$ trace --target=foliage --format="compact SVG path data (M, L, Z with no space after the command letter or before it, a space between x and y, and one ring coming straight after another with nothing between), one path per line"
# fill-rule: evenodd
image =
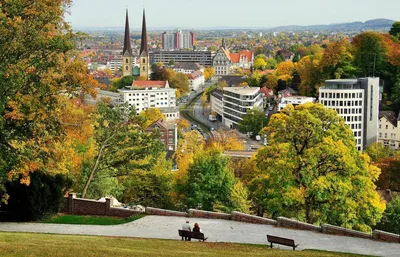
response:
M278 79L275 75L271 74L268 74L266 77L266 81L263 86L265 86L270 89L274 90L274 92L276 92L278 84Z
M253 108L253 109L248 110L246 114L242 117L242 121L239 124L239 131L243 133L250 133L251 137L254 138L258 135L259 135L264 126L266 126L268 122L268 120L263 112L257 109Z
M200 209L211 211L222 206L230 206L230 201L231 191L235 183L233 172L228 168L229 158L221 154L223 153L211 148L206 151L202 154L197 154L188 168L187 177L183 183L177 185L177 193L185 196L182 200L184 205L188 208L202 208Z
M114 79L111 84L111 90L117 92L117 90L127 86L132 86L133 82L135 78L134 76L130 75L117 79Z
M371 161L376 162L380 161L382 159L390 157L394 155L394 151L392 149L385 147L382 143L376 142L366 147L368 148L364 149L364 153L368 154L371 159Z
M143 215L136 215L131 217L125 218L104 217L90 216L68 215L57 215L57 216L44 220L43 223L58 224L67 224L90 225L117 225L132 222L139 219L143 217Z
M213 134L213 138L211 142L212 147L218 147L222 149L224 151L229 151L234 150L232 151L239 150L244 150L245 148L243 143L241 140L234 131L215 131Z
M30 185L28 186L17 181L8 182L6 185L7 191L10 197L8 204L3 206L3 210L12 212L15 218L26 221L31 220L38 220L49 215L53 215L59 212L64 202L64 198L65 190L67 190L71 182L63 174L58 174L54 176L38 171L30 175Z
M157 108L150 108L143 111L138 115L144 118L145 122L142 128L147 128L152 124L160 119L165 119L165 117L163 113Z
M210 80L213 76L214 78L215 72L215 70L211 67L205 67L204 70L204 76L206 81Z
M248 200L249 198L248 190L247 189L240 180L237 180L237 181L231 191L230 202L231 202L230 211L238 211L244 213L250 213L251 201Z
M277 67L276 74L277 75L279 80L286 81L286 82L291 81L292 77L293 79L293 74L295 67L293 62L291 61L285 61L280 63L279 63Z
M125 188L122 198L123 202L133 205L138 205L149 206L158 208L171 209L173 208L172 200L171 196L173 188L173 174L171 173L172 163L170 160L166 160L166 153L164 152L163 154L159 155L153 167L148 170L140 169L134 169L127 174L126 177L122 180Z
M190 123L186 120L182 118L181 117L178 121L178 126L179 130L183 131L183 130L188 128L190 127Z
M59 145L63 142L65 137L60 122L60 115L63 111L61 92L67 95L71 96L80 89L84 92L95 95L95 91L92 87L99 87L98 83L94 79L87 75L87 68L85 63L77 57L73 50L78 35L73 33L68 23L64 21L64 14L70 4L70 0L39 0L34 2L26 0L2 2L0 14L0 74L0 185L0 195L4 203L7 197L4 191L4 184L5 180L19 179L22 184L30 185L30 174L38 170L51 173L56 172L46 170L47 163L59 157Z
M190 164L191 164L196 153L201 154L204 147L204 140L201 134L196 130L192 130L192 131L185 133L182 138L178 142L177 149L174 154L180 174L181 172L185 173Z
M84 198L87 192L89 186L94 177L101 171L105 172L105 178L110 177L115 177L118 173L120 176L133 169L145 169L152 166L155 162L155 158L159 153L163 151L164 146L157 138L157 133L151 134L144 133L141 129L143 125L143 121L132 112L129 109L126 105L112 108L103 103L98 103L95 115L96 119L94 128L95 128L94 140L96 145L95 157L92 162L89 173L87 177L85 185L82 191L82 197Z
M266 59L262 57L264 55L260 55L256 57L254 61L254 67L255 69L264 70L266 68L267 64Z
M260 174L253 180L253 195L258 195L255 201L266 209L271 216L281 215L292 217L296 215L299 220L320 224L326 222L330 224L367 231L380 220L386 203L381 201L374 184L380 173L379 169L371 164L368 156L356 150L354 139L352 132L334 110L326 109L320 104L308 103L294 107L290 105L272 117L268 127L264 129L268 136L268 146L259 150L255 160Z
M381 221L377 226L377 228L384 231L393 233L398 234L400 234L400 197L398 196L392 199L387 205L387 207L384 213L384 215Z
M392 25L392 27L389 32L389 34L398 39L399 41L400 39L400 22L398 21L396 22Z
M247 186L250 181L255 177L256 169L254 160L254 156L251 158L231 158L230 164L230 168L234 171L235 177L236 178L240 180L243 184Z

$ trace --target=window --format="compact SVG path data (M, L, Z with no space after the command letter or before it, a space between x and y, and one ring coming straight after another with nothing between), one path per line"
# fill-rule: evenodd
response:
M146 59L144 57L142 60L143 65L144 64L146 63Z
M387 133L385 133L385 138L387 138Z
M145 67L143 67L143 71L145 71Z
M126 61L127 65L129 63L127 58Z
M388 129L388 125L386 125L386 129Z
M128 66L126 66L126 71L128 71Z

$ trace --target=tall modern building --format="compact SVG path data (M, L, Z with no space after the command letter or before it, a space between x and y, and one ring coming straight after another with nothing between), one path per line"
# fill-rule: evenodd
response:
M162 35L162 42L163 48L164 50L181 49L192 49L194 44L194 33L192 32L182 32L182 30L178 30L173 33L165 32Z
M128 10L126 10L126 18L125 29L124 42L124 46L122 56L122 72L123 76L125 76L132 75L132 71L133 67L132 62L133 64L133 56L131 44L130 32L129 25Z
M148 46L147 35L146 20L145 15L145 11L143 8L142 34L141 35L141 45L139 54L139 58L140 76L149 79L150 71L150 66L149 62L150 62Z
M223 109L223 123L227 126L231 128L237 128L239 123L242 121L243 117L247 112L249 110L255 108L261 110L263 109L263 98L260 92L260 87L223 87L223 97L222 101ZM218 113L218 108L214 109L212 106L212 110Z
M319 102L328 108L335 109L339 115L343 118L345 122L351 129L355 135L357 149L361 151L366 147L378 140L379 100L379 78L361 78L357 79L349 79L329 80L325 81L325 85L319 89Z

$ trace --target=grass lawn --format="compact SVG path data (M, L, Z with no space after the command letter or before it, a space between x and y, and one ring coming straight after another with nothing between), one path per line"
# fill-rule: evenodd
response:
M309 257L320 256L354 256L354 255L317 251L299 251L270 249L265 245L250 245L226 243L196 242L187 242L179 240L167 240L128 238L110 237L86 236L22 233L4 233L0 232L0 256L50 256L54 257L63 256L79 257L94 256L188 256L249 256L249 257L266 256L282 257L289 256L305 256Z
M64 224L69 224L92 225L115 225L127 223L134 221L143 217L144 215L139 214L128 218L115 218L111 217L89 216L67 215L58 215L49 219L42 221L43 223Z

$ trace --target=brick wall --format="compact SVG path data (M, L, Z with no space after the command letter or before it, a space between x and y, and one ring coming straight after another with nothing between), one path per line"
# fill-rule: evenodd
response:
M231 219L237 221L249 223L261 224L270 225L277 225L277 221L272 219L269 219L252 215L242 213L233 211L231 214Z
M400 235L386 232L378 230L374 230L372 236L374 240L380 240L388 242L393 242L400 243Z
M277 218L278 226L302 230L309 230L319 232L321 232L321 227L315 225L302 222L283 217L279 217Z
M205 218L212 219L221 219L230 220L231 218L231 214L222 213L206 211L197 210L193 209L189 209L188 212L189 217Z
M100 202L93 200L76 198L75 194L71 193L65 201L65 204L61 210L63 213L79 215L107 216L122 217L129 217L141 213L140 211L136 211L128 209L120 208L112 208L110 199L108 199L104 202Z
M321 224L322 231L323 232L321 233L338 235L355 237L364 238L371 238L371 236L370 234L354 230L348 229L341 227L328 224L323 224L322 226Z
M162 209L157 208L147 207L145 211L146 214L150 215L167 216L175 216L186 217L189 215L185 212L181 212L168 210Z

